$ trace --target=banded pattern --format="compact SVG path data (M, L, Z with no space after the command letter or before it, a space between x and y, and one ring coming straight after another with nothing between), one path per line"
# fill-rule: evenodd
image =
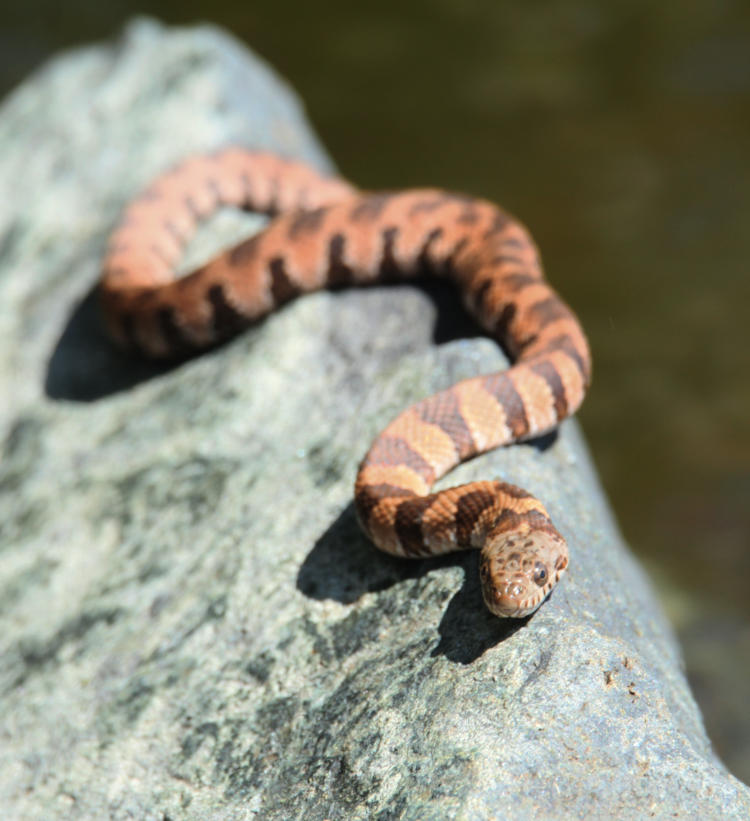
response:
M391 193L359 193L342 179L323 177L308 166L272 155L230 148L216 154L194 157L159 178L127 208L109 243L100 284L101 304L110 333L118 344L154 357L185 356L227 338L298 294L326 287L406 278L427 273L454 279L466 304L487 332L499 340L515 360L510 370L465 380L404 410L377 438L361 465L355 484L355 502L361 525L379 548L398 556L417 557L479 547L483 595L490 610L500 616L522 616L535 610L561 576L568 563L567 548L540 501L519 488L498 481L476 482L431 494L431 484L460 462L490 449L547 432L579 407L592 375L589 347L576 317L544 279L537 249L523 225L487 201L431 188ZM267 213L274 217L263 230L181 279L174 272L184 245L200 220L224 205Z

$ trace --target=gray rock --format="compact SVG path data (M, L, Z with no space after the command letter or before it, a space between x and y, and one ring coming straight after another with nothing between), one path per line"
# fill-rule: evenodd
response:
M571 571L539 613L522 623L497 620L482 608L474 554L409 564L375 552L356 527L350 499L356 466L374 434L405 404L461 377L505 365L496 345L485 339L452 340L463 327L452 292L408 286L306 296L226 346L174 368L160 368L115 354L99 330L90 292L106 237L123 203L152 175L190 151L238 141L327 163L291 92L262 63L214 28L169 30L140 20L116 44L76 51L43 68L6 101L0 115L0 686L0 804L5 818L390 819L535 817L750 817L750 794L714 757L683 675L676 643L642 574L620 540L574 421L556 436L489 454L454 471L451 483L501 475L541 495L571 545ZM196 259L257 219L213 223L190 249Z

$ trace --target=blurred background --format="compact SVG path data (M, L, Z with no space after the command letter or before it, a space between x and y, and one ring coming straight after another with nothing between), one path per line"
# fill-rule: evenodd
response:
M366 188L428 184L463 190L498 201L527 223L541 246L550 278L577 310L590 337L595 359L595 383L580 415L594 458L627 540L649 571L682 642L687 671L717 752L736 776L750 783L750 219L750 4L744 0L567 0L527 3L498 0L406 0L248 3L237 0L151 0L146 7L131 0L27 0L0 13L0 93L4 94L57 50L112 36L129 17L144 10L168 23L189 23L208 19L228 29L263 56L296 87L322 140L344 174Z

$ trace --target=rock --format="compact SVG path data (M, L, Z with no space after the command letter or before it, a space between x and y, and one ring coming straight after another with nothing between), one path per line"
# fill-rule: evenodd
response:
M557 436L495 452L459 468L450 482L503 476L541 495L571 546L571 571L538 614L520 623L497 620L482 608L474 553L412 564L376 553L356 526L350 501L356 466L374 434L405 404L463 376L504 366L498 347L486 339L454 339L464 326L453 292L404 286L306 296L226 346L177 367L158 367L114 353L100 331L90 291L108 232L124 202L157 172L189 152L235 141L298 155L324 168L328 164L288 88L232 39L213 28L169 29L141 19L115 44L84 49L52 61L8 98L0 115L0 432L2 452L0 467L0 802L9 818L410 819L528 817L750 817L750 794L714 757L683 674L677 646L645 579L619 538L575 422L566 422ZM195 260L258 220L245 217L210 225L191 248Z

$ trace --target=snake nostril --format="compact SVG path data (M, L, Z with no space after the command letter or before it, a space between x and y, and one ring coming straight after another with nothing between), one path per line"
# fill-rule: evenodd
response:
M523 585L516 583L514 583L507 586L505 592L505 596L512 598L517 598L523 594L524 590Z

